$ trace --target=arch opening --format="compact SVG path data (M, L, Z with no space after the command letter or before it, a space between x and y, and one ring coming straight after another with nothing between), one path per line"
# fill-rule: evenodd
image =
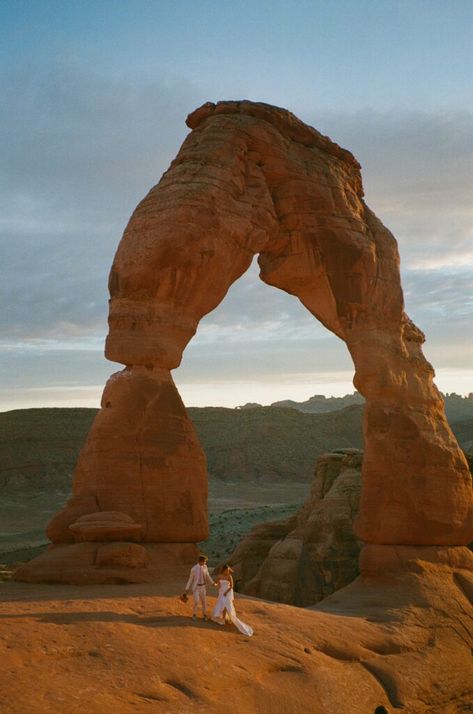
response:
M266 405L286 399L304 401L316 393L337 396L342 396L353 391L353 363L344 343L312 316L299 300L281 290L274 289L259 279L259 268L256 255L248 271L231 286L220 304L200 320L196 333L184 351L180 366L173 371L173 377L187 407L219 406L233 408L251 402Z

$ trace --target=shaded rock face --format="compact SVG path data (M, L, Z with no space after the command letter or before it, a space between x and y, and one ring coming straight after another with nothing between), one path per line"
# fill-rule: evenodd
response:
M94 496L100 510L124 512L143 526L144 541L199 541L207 537L205 459L169 372L179 366L184 349L196 331L200 319L220 303L231 285L246 271L257 253L261 280L296 296L316 318L346 343L355 364L354 385L365 399L363 484L356 536L369 544L466 544L473 538L473 494L471 477L464 457L446 422L442 399L433 382L434 371L420 350L425 337L404 313L396 240L364 203L360 167L353 156L285 110L263 104L242 101L205 104L188 117L187 124L192 129L168 171L134 211L115 256L108 283L111 295L106 357L126 366L107 383L99 412L80 457L74 481L74 497Z
M354 581L360 572L359 557L362 544L355 536L353 526L358 514L362 480L361 476L363 453L356 449L341 449L321 456L317 460L310 495L299 511L288 520L256 525L237 547L228 560L235 572L235 587L240 592L269 600L303 606L311 606ZM373 564L377 574L392 570L394 564L388 558L397 558L395 554L402 551L406 557L417 558L418 549L373 546L365 546L360 564L368 575ZM433 546L422 549L422 558L431 557L436 563L440 548ZM458 552L454 547L448 551L452 557ZM473 459L466 455L473 473ZM473 551L473 542L469 546Z
M127 514L112 512L101 511L83 516L82 516L68 528L72 531L75 542L114 541L142 541L142 526L134 522Z
M353 581L358 574L358 557L361 546L353 532L353 522L358 512L361 484L362 453L354 448L324 455L318 459L310 495L300 511L285 522L269 523L254 528L231 555L230 561L235 571L236 588L242 592L266 599L303 606L312 605Z

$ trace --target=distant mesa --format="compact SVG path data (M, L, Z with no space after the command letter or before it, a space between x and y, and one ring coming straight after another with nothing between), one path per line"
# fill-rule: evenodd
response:
M395 239L364 202L360 166L354 156L286 110L245 100L204 104L186 118L191 131L168 170L133 212L115 256L109 277L110 303L106 357L125 366L107 381L100 406L75 470L72 501L52 520L61 527L49 529L55 547L42 556L41 571L44 578L48 559L60 562L64 580L74 579L74 567L94 581L94 570L83 563L101 543L71 543L72 526L89 513L110 512L125 514L142 528L141 544L148 552L159 546L173 546L176 558L193 557L193 544L208 537L206 457L171 376L203 316L213 310L258 254L261 280L298 298L310 313L346 344L355 365L354 386L366 401L363 416L364 453L359 511L355 526L355 538L371 546L461 546L473 539L473 489L467 462L446 420L443 401L433 382L434 370L421 353L424 336L405 313L399 271L399 256ZM22 570L21 579L39 579L36 560ZM138 578L137 569L123 567L120 578ZM96 570L101 583L106 577L106 566ZM150 578L151 570L142 567L143 578ZM317 406L327 402L316 397ZM116 568L109 575L116 580Z
M276 407L291 407L307 413L324 413L338 410L348 406L357 405L362 405L365 401L361 394L355 392L354 394L341 397L327 397L323 395L315 395L303 402L298 402L291 400L285 400L272 403L271 406Z
M291 399L278 401L271 403L270 407L283 408L293 408L299 411L309 413L324 413L332 411L336 411L355 404L359 405L363 405L365 401L362 395L356 391L352 394L347 394L341 397L327 397L324 395L315 395L304 401L299 402ZM473 419L473 392L464 397L455 393L440 394L444 401L445 412L450 425L463 420ZM236 408L241 409L263 408L261 404L251 402Z
M302 402L298 402L291 399L274 402L270 404L271 407L282 408L293 408L299 411L309 413L324 413L332 411L336 411L345 407L355 404L359 405L364 404L364 399L359 393L355 392L354 394L341 397L327 397L324 395L314 395L307 400ZM261 408L262 404L250 402L236 408L238 409L248 409Z

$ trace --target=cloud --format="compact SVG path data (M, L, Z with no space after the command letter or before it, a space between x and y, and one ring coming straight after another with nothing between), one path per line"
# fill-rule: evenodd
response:
M22 73L2 78L4 89L1 113L3 169L8 176L10 190L16 195L37 197L58 216L79 219L90 216L109 219L111 209L127 215L136 202L165 169L188 130L184 124L185 115L196 105L197 93L184 82L172 85L158 78L152 83L133 78L114 79L109 76L101 76L76 65L58 64L31 71L30 67ZM64 204L62 198L75 196L79 199ZM124 199L129 205L123 206Z
M1 339L10 346L8 380L16 368L31 387L45 379L48 383L86 380L87 385L99 383L115 367L106 363L96 348L106 333L108 271L119 239L134 206L158 180L177 151L187 131L183 121L190 110L209 98L203 89L157 76L154 82L138 77L113 77L97 74L76 65L60 64L3 75L3 97L0 109L2 164L0 168L0 222L4 275L0 287L3 306ZM352 150L362 163L367 202L394 233L400 244L407 309L415 321L427 332L430 346L445 366L453 362L460 367L469 358L466 346L471 337L471 268L473 263L471 190L473 165L473 115L469 113L374 112L365 111L352 114L326 113L303 117L343 146ZM231 290L223 303L202 321L199 331L186 352L180 377L191 381L213 375L243 377L250 372L259 376L351 370L345 347L318 324L296 299L259 282L255 265ZM63 348L67 341L78 346L77 358ZM15 344L18 340L29 344L28 350Z
M116 246L132 210L167 167L187 132L183 118L200 102L195 92L187 84L171 85L157 79L153 84L128 79L116 80L98 75L77 66L58 65L2 76L3 96L0 112L2 164L0 168L0 225L4 274L0 290L3 305L8 305L2 320L2 336L33 337L104 332L106 327L108 273Z
M465 111L429 113L392 111L388 113L367 111L351 114L328 113L319 117L319 127L341 145L349 148L361 162L367 203L392 231L399 243L403 266L423 268L473 265L472 245L473 193L473 113Z
M455 321L463 322L471 319L473 304L472 275L470 268L459 270L444 270L440 269L422 270L409 270L404 273L404 292L413 310L436 317L444 325L446 330Z
M418 211L424 205L440 207L437 202L440 197L442 207L471 209L471 189L473 149L473 113L466 111L458 111L430 113L417 111L404 111L378 112L366 110L351 114L327 113L321 115L318 128L328 133L334 140L350 149L361 162L367 196L396 211L401 209L404 214L410 210Z

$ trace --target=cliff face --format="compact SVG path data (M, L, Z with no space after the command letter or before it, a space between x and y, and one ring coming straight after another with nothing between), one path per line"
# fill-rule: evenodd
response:
M274 601L307 607L316 603L355 580L359 573L359 557L362 545L354 533L354 523L358 514L362 482L361 475L363 453L356 449L341 449L321 456L317 459L310 495L297 513L286 520L258 525L243 539L228 559L234 569L236 588L242 593ZM471 454L466 454L470 465L473 470L473 459Z
M307 501L297 514L286 521L258 526L243 540L231 556L230 561L235 571L236 586L241 592L271 600L305 606L312 605L353 581L358 574L358 558L361 546L353 532L353 523L358 513L361 484L362 453L354 448L322 455L317 461L311 491Z

